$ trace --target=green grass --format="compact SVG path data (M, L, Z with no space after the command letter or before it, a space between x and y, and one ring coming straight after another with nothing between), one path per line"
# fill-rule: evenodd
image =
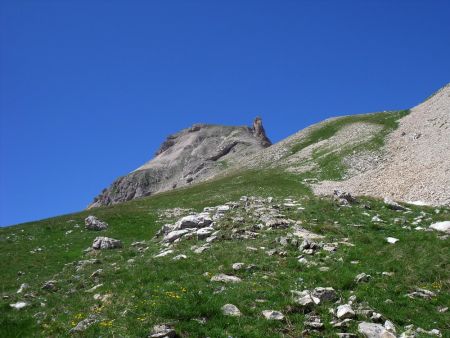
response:
M448 240L442 240L434 233L405 230L391 221L396 217L403 217L407 225L423 211L432 221L447 219L450 211L444 207L438 215L432 209L412 207L412 213L405 214L392 211L376 200L361 200L372 209L365 210L361 204L346 208L340 207L330 200L313 197L297 176L275 171L263 171L246 173L128 203L21 225L0 230L2 293L11 297L1 303L0 337L65 336L74 323L94 312L100 316L101 322L92 326L85 332L85 336L116 336L145 337L155 323L172 322L183 337L225 337L229 335L237 337L298 337L303 329L304 312L297 311L290 296L290 290L332 285L344 299L353 291L357 297L400 326L412 323L427 329L438 328L448 333L449 313L438 313L435 307L449 303L449 281ZM164 208L180 207L197 209L238 199L241 195L274 196L279 199L289 196L301 200L306 209L302 212L289 212L289 217L303 222L306 228L325 235L329 241L347 238L355 247L340 246L339 251L328 259L320 253L314 260L331 268L328 272L320 272L316 267L306 268L297 263L298 250L289 247L287 257L269 256L262 250L256 252L246 251L246 246L273 248L275 237L285 234L288 230L273 230L255 240L226 240L214 244L211 250L199 255L193 254L189 249L196 241L180 242L175 253L187 253L189 260L171 261L172 256L156 259L152 256L159 251L159 245L151 239L161 226L157 221L157 213ZM101 234L124 241L124 249L99 252L96 256L103 262L77 273L72 262L87 258L83 251L99 233L84 231L82 224L87 214L94 214L108 222L111 227ZM224 292L215 294L219 286L203 274L232 273L231 265L235 262L257 264L256 271L236 273L244 282L227 287ZM31 307L15 312L7 305L23 298L14 292L24 282L29 283L34 296ZM417 286L437 291L438 296L430 301L412 300L403 296ZM102 306L86 291L98 282L104 283L97 293L112 294L112 302ZM315 309L327 326L319 336L331 336L336 330L330 327L329 303ZM288 322L268 322L260 316L263 309L281 310L288 317ZM224 317L219 308L227 303L236 304L244 315L239 318ZM59 291L50 292L39 289L43 282L53 278L59 281ZM150 249L142 255L129 245L136 240L147 240ZM374 278L368 283L356 285L352 280L360 272L370 273ZM376 227L363 212L379 216L387 222ZM88 276L99 267L105 270L97 282ZM387 235L401 239L396 245L388 245L384 239ZM382 271L396 272L393 277L382 277ZM29 254L35 247L43 247L42 253ZM203 325L194 319L207 318ZM255 299L265 299L267 303L256 303ZM357 266L349 263L353 260L361 261ZM17 271L24 271L25 275L17 277ZM385 299L391 299L395 304L386 304ZM132 265L126 262L131 258L136 259ZM352 227L360 223L364 227Z
M378 150L384 143L386 135L387 135L398 127L398 120L408 114L410 110L402 110L400 111L386 112L380 113L359 115L347 116L326 122L321 126L311 131L309 135L303 140L292 147L291 151L291 155L296 153L305 148L316 143L330 138L344 127L354 123L367 123L381 125L381 130L375 134L373 138L361 144L354 144L334 152L329 153L327 150L319 149L314 150L311 159L318 164L320 171L315 172L315 177L321 180L341 180L346 170L343 160L345 157L355 152L370 151Z

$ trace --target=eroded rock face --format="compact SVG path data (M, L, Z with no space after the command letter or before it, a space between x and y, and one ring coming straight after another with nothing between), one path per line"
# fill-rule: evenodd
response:
M108 188L95 198L89 208L105 205L110 205L142 197L199 182L212 177L222 172L228 167L238 164L240 160L253 154L271 145L270 141L267 137L260 118L256 118L252 127L243 126L239 127L198 124L169 136L156 153L154 158L129 174L119 178Z

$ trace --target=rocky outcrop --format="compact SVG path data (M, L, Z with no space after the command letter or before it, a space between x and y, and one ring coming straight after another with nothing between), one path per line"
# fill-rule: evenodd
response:
M238 127L200 124L196 124L175 134L168 136L156 153L154 158L129 174L119 178L108 188L95 198L89 208L105 205L110 205L142 197L203 181L222 173L226 168L236 165L243 159L271 145L270 141L266 135L261 118L257 117L254 122L252 127L242 126Z

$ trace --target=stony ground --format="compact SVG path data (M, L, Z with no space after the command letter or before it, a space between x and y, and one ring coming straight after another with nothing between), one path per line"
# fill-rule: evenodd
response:
M450 219L449 208L436 209L391 203L368 199L354 199L346 193L332 198L315 198L297 175L269 171L243 174L143 200L0 230L0 251L4 260L1 267L2 289L0 337L54 336L201 337L336 337L417 337L448 336L450 317L448 312L450 281L447 230L436 231L429 225Z
M433 205L450 205L450 85L447 85L425 102L411 109L408 115L399 120L399 127L387 137L386 144L381 153L381 157L371 161L371 165L366 167L364 171L342 182L326 181L315 187L316 193L329 193L336 189L348 191L355 194L372 196ZM357 161L350 163L350 168L357 166L360 159L356 157Z

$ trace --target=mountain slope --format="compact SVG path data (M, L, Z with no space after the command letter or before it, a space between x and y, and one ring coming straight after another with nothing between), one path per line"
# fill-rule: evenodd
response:
M440 312L450 300L448 238L427 230L431 223L450 219L450 209L410 206L410 211L397 211L376 200L360 199L355 204L343 205L329 198L320 198L313 196L297 175L272 171L251 171L134 201L0 230L2 297L0 309L0 337L71 336L70 331L86 318L94 318L91 324L77 336L119 336L146 337L156 324L169 323L181 337L296 337L307 334L314 337L334 336L339 332L357 333L359 322L378 322L362 312L345 326L333 327L329 307L335 310L338 305L330 302L304 308L297 303L291 292L324 287L334 288L343 305L351 300L353 309L369 309L382 314L381 324L388 318L400 333L407 330L404 326L412 324L425 330L439 329L445 337L450 332L448 312ZM164 223L174 224L181 216L229 203L230 211L215 220L213 228L220 233L204 252L196 253L194 249L205 246L206 241L195 236L170 244L155 235ZM299 227L324 237L313 241L321 245L313 254L305 254L290 240L285 245L283 238L291 238ZM120 249L84 251L98 235L120 239L124 246ZM83 227L84 219L90 212L109 224L108 230L90 231ZM275 211L287 221L286 227L256 227ZM210 281L212 277L221 273L239 277L241 282L233 284ZM228 303L236 305L242 313L241 317L223 316L221 308ZM284 321L266 320L261 313L265 310L279 310L285 317ZM429 299L406 297L418 288L430 290L434 295ZM323 327L314 332L307 324L312 315L320 317ZM366 283L355 283L356 276L363 272L372 276ZM11 309L10 305L23 301L28 305L20 310ZM55 289L41 289L50 280L54 280ZM244 269L233 270L233 263L244 263ZM400 241L391 245L385 240L393 236ZM23 283L30 285L24 292L16 293ZM163 257L156 257L167 249L174 250ZM240 201L240 195L257 196ZM419 224L422 230L413 230L411 224ZM177 255L185 255L186 259L174 260ZM216 208L207 209L214 215Z
M424 102L411 109L410 113L398 121L399 127L387 137L386 144L380 157L375 161L371 160L374 154L368 154L364 160L371 161L371 165L366 167L364 171L357 174L342 182L324 182L314 188L317 193L329 193L335 189L344 190L353 193L405 201L415 201L433 205L450 205L450 83ZM361 161L362 154L355 154L352 159L346 159L354 165Z
M450 336L450 264L448 231L435 231L450 222L450 207L444 206L432 207L390 203L368 197L352 197L345 194L333 197L314 195L310 183L326 180L341 180L364 171L383 159L386 136L393 134L410 111L400 111L335 118L308 128L275 145L259 150L238 165L231 163L206 181L134 200L31 223L0 229L1 280L0 321L0 337L151 337L155 325L167 324L180 337L337 337L363 337L365 328L373 327L387 337L411 337ZM120 240L123 246L111 249L92 249L99 236ZM97 231L85 226L85 218L91 214L109 225L106 229ZM223 312L226 304L237 306L241 316L229 316ZM353 154L369 154L367 162L352 165ZM265 318L266 311L274 311L278 320Z

